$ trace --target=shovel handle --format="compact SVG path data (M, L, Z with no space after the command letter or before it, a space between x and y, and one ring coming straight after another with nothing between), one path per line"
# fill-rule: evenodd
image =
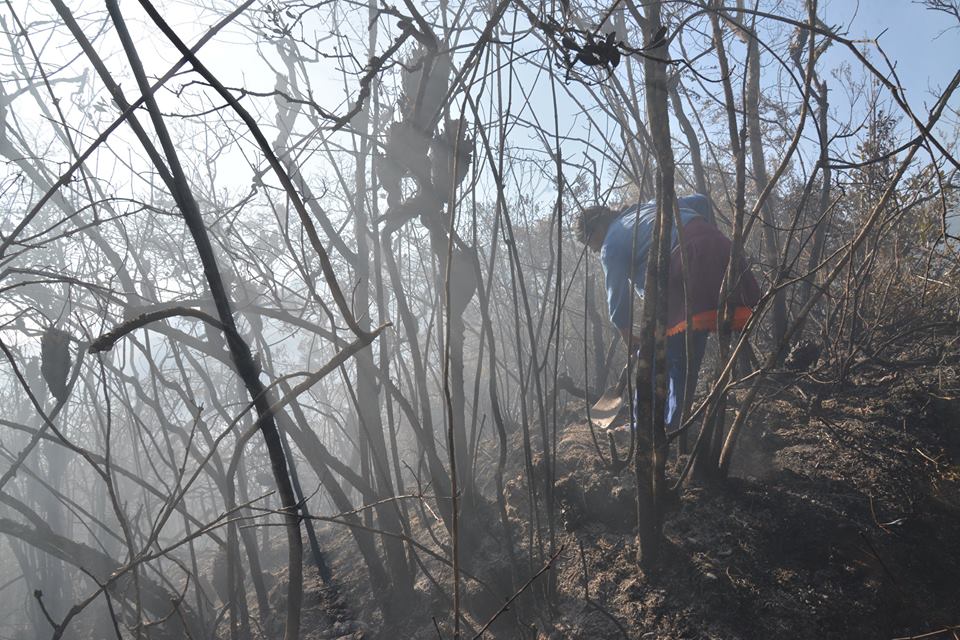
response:
M625 388L626 388L629 371L629 366L625 364L619 376L618 381L615 388L618 394L622 394Z

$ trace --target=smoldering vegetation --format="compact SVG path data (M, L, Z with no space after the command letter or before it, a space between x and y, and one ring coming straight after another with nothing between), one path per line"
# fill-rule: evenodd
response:
M881 39L865 41L812 0L781 2L402 2L89 3L52 0L3 6L0 90L0 395L0 638L240 638L933 637L956 629L960 492L958 419L960 310L956 63L940 59L937 83L921 96L907 92ZM666 435L661 414L664 321L668 240L650 250L646 296L635 301L634 317L647 354L626 376L638 389L639 429L598 430L587 411L627 364L628 349L608 321L603 272L572 231L584 206L659 201L656 238L669 238L677 194L708 194L719 226L751 265L764 293L745 331L734 334L722 318L679 434ZM935 52L956 42L960 19L957 2L925 0L910 10L943 25L942 41L916 43Z

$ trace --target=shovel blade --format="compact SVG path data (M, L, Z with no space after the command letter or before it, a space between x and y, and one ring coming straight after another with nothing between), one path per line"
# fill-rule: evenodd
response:
M601 428L606 428L624 414L626 413L622 392L616 389L609 390L595 402L591 409L590 418L595 425Z

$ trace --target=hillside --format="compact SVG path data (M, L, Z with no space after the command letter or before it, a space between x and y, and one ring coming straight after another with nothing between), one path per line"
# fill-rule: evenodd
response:
M553 565L558 597L553 617L521 598L522 629L513 620L483 637L690 639L815 638L950 638L960 619L960 404L956 396L958 362L867 370L842 385L819 384L809 377L795 379L773 398L764 401L751 419L733 476L720 488L687 487L666 519L667 554L661 574L641 576L636 563L634 480L629 468L615 478L598 464L587 425L582 421L569 423L559 438L558 494L566 530L557 537L564 550ZM354 576L355 591L343 594L354 611L323 615L320 601L306 618L318 625L307 638L355 638L436 637L431 616L442 617L448 604L424 579L419 585L422 602L410 611L403 628L382 628L364 581ZM329 547L344 542L343 532L330 525L325 530ZM337 572L350 574L354 559L335 553ZM521 494L507 490L513 502L523 502ZM529 590L543 587L546 573ZM510 505L519 516L523 505Z

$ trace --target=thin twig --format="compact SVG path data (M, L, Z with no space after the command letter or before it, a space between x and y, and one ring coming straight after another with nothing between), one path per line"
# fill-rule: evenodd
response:
M526 589L530 587L537 578L545 572L550 569L552 564L559 556L563 551L566 545L561 545L550 557L545 564L523 584L484 625L472 640L479 640L485 632L495 621L500 615L508 610L510 606Z

